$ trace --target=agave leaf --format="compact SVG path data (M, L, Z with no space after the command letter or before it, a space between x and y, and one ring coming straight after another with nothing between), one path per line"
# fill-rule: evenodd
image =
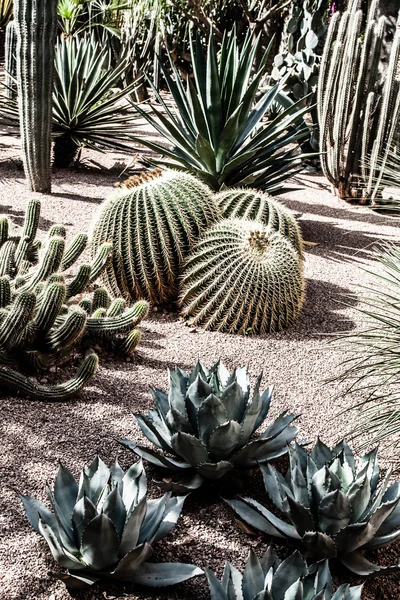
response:
M95 506L89 498L85 494L76 504L73 510L72 517L72 522L75 534L75 539L76 547L79 548L81 544L82 535L84 530L89 522L97 515L97 511Z
M269 545L266 552L264 554L261 559L261 563L265 576L272 568L274 573L276 569L282 562L273 550L272 545Z
M321 531L330 535L334 535L349 524L351 516L351 504L346 495L339 490L335 490L335 491L328 493L321 501L319 505L319 527Z
M236 513L247 523L256 529L275 537L283 538L286 537L279 532L262 514L250 506L244 501L237 499L229 499L223 498L224 502L231 506ZM257 505L257 510L260 505Z
M344 584L340 586L332 597L332 600L361 600L361 596L363 585L349 587L351 586Z
M79 590L87 588L100 580L96 577L89 574L77 573L71 571L68 573L52 573L53 576L60 580L70 589L75 590Z
M355 551L340 557L341 562L351 571L361 576L367 576L380 573L398 572L400 569L400 565L396 565L385 567L386 566L377 565L367 560L363 554L359 551Z
M271 445L274 444L275 439L272 443L267 439L262 439L261 436L252 440L230 457L230 460L235 466L248 468L257 466L258 463L263 463L287 452L286 440L284 438L279 444L279 450L272 451Z
M158 412L159 416L165 420L168 412L170 408L169 404L168 395L162 390L155 387L152 387L150 390L156 408Z
M354 475L352 470L347 462L345 461L342 462L338 456L330 465L329 470L336 475L341 482L341 489L346 493L349 488L354 480Z
M284 432L293 421L298 418L298 415L288 413L287 411L283 411L267 428L260 436L260 437L264 439L272 440L277 437Z
M321 501L325 496L333 491L340 489L340 481L336 475L330 471L328 467L324 466L317 471L313 477L311 481L311 486L313 499L317 508Z
M152 548L150 544L145 543L145 544L135 547L126 554L123 557L119 562L115 570L109 575L115 579L132 581L139 566L151 556L152 552Z
M226 589L228 594L228 600L243 600L242 582L243 578L241 573L239 570L229 563L226 563L224 571L223 578L222 582Z
M261 394L262 408L260 411L254 427L254 432L261 426L265 419L267 415L269 410L273 392L273 386L270 386Z
M56 477L54 487L54 497L60 510L63 515L66 522L70 522L72 514L72 512L76 502L78 493L78 485L71 472L60 463Z
M267 464L262 464L260 467L263 477L265 488L270 498L279 510L283 512L283 501L285 497L292 494L291 490L286 483L284 478L281 473L271 466Z
M255 425L257 421L263 405L260 393L259 392L262 376L262 374L258 376L254 389L252 401L248 403L246 408L242 422L242 436L243 442L247 441L253 433L255 429Z
M49 486L46 483L46 491L55 513L58 529L58 536L62 546L69 551L72 552L76 551L73 528L71 518L67 520L65 518L55 499Z
M171 432L178 431L182 431L186 433L193 433L193 430L187 417L181 414L178 410L171 406L171 407L167 414L166 419L166 423Z
M347 491L347 495L352 506L352 513L351 522L354 523L358 521L367 509L371 496L371 492L369 480L367 475L365 475L364 480L361 481L357 480L351 485Z
M332 580L329 568L329 562L327 559L318 563L317 564L317 568L313 586L316 592L324 592L329 598L332 594ZM323 600L324 596L322 596L322 600Z
M304 506L307 507L309 504L308 487L307 482L300 468L296 465L291 473L291 482L292 492L295 500Z
M185 398L188 385L188 379L186 374L177 369L173 370L168 370L169 378L169 390L168 397L169 405L179 411L182 415L186 415Z
M347 463L350 467L353 472L355 471L355 461L353 452L345 440L341 440L332 450L332 455L338 455L342 452Z
M237 381L232 381L223 391L220 398L221 403L223 404L226 410L227 416L226 420L230 419L239 422L241 422L246 405L246 401L243 392L242 388Z
M186 496L182 495L178 497L169 497L165 506L165 510L163 515L162 520L158 528L154 538L154 543L162 539L168 535L175 525L181 513Z
M300 535L304 535L308 531L315 531L315 524L311 513L309 509L299 502L294 500L289 496L287 496L287 502L290 510L288 514L293 524Z
M162 521L170 495L168 492L163 497L147 501L147 509L140 531L138 543L141 544L145 542L152 543Z
M114 463L110 468L110 480L113 487L117 487L120 491L121 494L123 485L122 483L124 474L124 472L120 466L117 459L116 459Z
M214 573L214 572L207 568L206 567L205 572L209 585L211 596L211 600L228 600L227 594L222 584L218 579Z
M142 461L140 460L129 468L124 475L122 483L122 499L126 509L127 517L128 518L135 507L146 494L147 490L147 484L146 475L144 470Z
M291 587L297 579L299 579L307 573L307 566L304 560L301 556L299 552L296 551L279 565L277 568L272 581L271 592L273 598L277 598L282 597L282 591ZM292 597L296 599L296 596Z
M197 472L193 470L177 480L170 479L169 481L155 481L158 487L164 491L170 491L175 494L180 495L184 495L190 492L190 491L198 489L204 482L204 478Z
M251 548L243 574L242 585L243 594L244 600L253 600L254 597L259 591L264 589L264 584L265 576L259 559Z
M230 455L233 450L240 444L242 432L240 424L235 421L227 421L216 428L210 435L208 447L210 455L215 460L221 460Z
M233 470L234 466L232 462L226 461L220 461L216 463L203 463L198 466L198 472L203 476L208 479L219 479L229 472Z
M172 451L170 443L171 435L163 420L161 419L156 411L149 411L146 416L139 413L133 413L143 433L152 443L166 452L170 452Z
M185 400L186 410L191 426L198 436L197 416L198 410L203 402L212 394L212 389L199 373L193 383L189 386Z
M135 574L135 582L139 584L154 587L162 587L176 584L196 576L204 574L200 568L193 565L181 563L143 563L138 569Z
M381 504L385 493L387 489L391 475L391 469L389 469L386 474L384 479L379 489L375 489L375 493L373 497L373 501L365 511L360 518L361 520L365 521L369 519L369 518L376 510ZM368 474L367 469L363 469L364 477L368 478Z
M40 534L39 525L39 520L41 519L55 532L58 530L57 521L55 516L39 501L32 497L21 494L19 494L19 498L20 498L23 504L25 512L29 522L35 531Z
M64 551L57 533L52 527L48 525L39 517L38 533L44 537L54 558L58 564L67 569L79 569L79 567L84 568L84 565L76 558L71 555L68 557Z
M377 535L384 535L391 532L396 529L400 528L400 502L394 510L381 525L377 532Z
M318 438L316 443L313 448L310 455L315 464L317 465L318 469L322 469L326 464L331 462L334 457L332 452L327 445L326 445Z
M118 488L114 488L111 492L107 497L104 503L102 508L102 512L112 521L114 525L120 539L124 528L126 517L126 510L120 494Z
M182 457L187 462L195 466L208 461L208 454L207 450L200 440L189 434L181 432L178 432L172 436L171 441L172 448L174 449L175 453Z
M114 525L110 519L105 514L100 514L90 521L83 533L80 551L86 564L98 571L111 567L118 562L118 558L119 538Z
M300 580L298 580L293 583L290 586L286 591L283 600L303 600L304 596L303 589L303 582ZM313 595L313 600L315 600L315 598ZM323 596L321 600L324 600Z
M374 535L374 528L368 523L355 523L349 525L338 533L335 538L338 554L348 554L359 548L363 547Z
M335 542L327 535L323 533L319 532L311 531L313 532L306 532L302 538L302 542L305 548L310 551L313 555L318 556L329 558L333 558L336 554Z
M249 505L257 509L264 518L269 521L276 530L284 534L284 536L297 540L301 540L301 537L296 530L296 528L279 518L266 508L254 500L247 497L242 499Z
M370 549L376 549L384 547L400 538L400 530L398 529L382 536L376 535L365 545L365 548Z
M227 411L223 403L215 395L211 394L200 406L198 412L198 429L201 440L206 447L208 444L211 433L220 425L228 421L228 416Z
M110 475L110 471L103 461L97 456L85 471L85 474L87 478L88 490L88 496L96 506L108 482Z
M360 459L359 464L358 472L365 466L367 466L367 470L370 481L371 490L373 494L374 493L379 481L379 467L377 455L378 455L378 449L376 448L370 452L366 454Z
M134 443L129 440L118 440L123 446L134 452L139 456L157 466L170 469L176 471L184 471L193 467L189 463L181 462L165 456L165 455L150 448L145 448L142 446Z

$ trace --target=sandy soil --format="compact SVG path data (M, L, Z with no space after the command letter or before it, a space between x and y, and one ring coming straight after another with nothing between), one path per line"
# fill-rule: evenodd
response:
M109 464L116 456L125 468L134 460L113 439L123 437L143 440L129 412L151 408L149 384L166 387L167 379L166 367L177 365L189 370L199 357L207 366L221 358L229 368L247 363L253 380L260 371L264 371L264 384L275 384L275 393L271 412L275 415L284 408L299 412L300 438L313 441L318 434L326 443L334 443L343 436L354 414L338 417L338 413L350 400L337 397L340 388L332 384L324 385L323 380L337 373L338 354L328 345L326 335L356 327L359 320L355 300L347 296L370 277L360 268L374 262L370 252L374 244L382 240L399 240L399 228L393 220L372 213L368 208L350 206L332 196L323 176L306 173L297 179L302 189L281 198L299 217L305 239L318 245L306 248L307 296L303 313L295 326L279 334L254 337L236 337L189 328L174 314L152 313L143 326L143 339L133 363L115 362L106 357L93 381L76 400L65 404L49 405L17 397L1 397L0 600L64 600L71 597L62 584L48 575L56 566L43 539L31 530L14 489L45 500L44 484L53 481L59 459L76 474L98 453ZM226 558L241 568L251 545L261 554L268 540L249 536L237 526L230 510L217 498L199 494L188 499L177 527L158 547L153 560L176 560L210 567L220 573ZM129 158L119 153L108 155L106 160L99 155L91 155L108 168L117 163L115 171L71 170L54 172L53 195L44 197L40 227L45 232L53 223L64 222L71 234L86 230L102 199L110 192L120 170ZM22 223L26 201L33 195L27 191L18 161L18 147L4 137L0 144L0 212L10 215L18 225ZM187 598L208 599L209 595L203 577L164 592L133 589L131 585L98 587L76 596L85 600L162 598L170 600ZM394 576L366 584L363 598L370 600L393 599L400 597L400 582ZM379 557L383 562L398 561L400 545L395 545ZM258 475L251 483L248 493L260 494L261 485ZM149 482L151 493L157 495L157 489ZM397 457L386 455L387 461Z

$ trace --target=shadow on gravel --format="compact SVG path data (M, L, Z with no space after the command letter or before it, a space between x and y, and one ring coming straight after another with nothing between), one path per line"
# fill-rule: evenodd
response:
M25 212L21 210L17 210L13 209L10 205L6 205L0 204L0 214L2 214L10 217L10 220L13 224L21 227L23 225L25 216ZM39 223L39 229L47 231L51 226L55 224L55 221L50 220L40 216Z

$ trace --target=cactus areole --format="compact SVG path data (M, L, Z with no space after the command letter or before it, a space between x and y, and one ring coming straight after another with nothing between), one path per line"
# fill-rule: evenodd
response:
M57 0L14 0L14 16L17 41L16 55L17 61L17 75L21 140L25 174L32 192L51 193L51 145L52 101L54 62L54 49L57 26Z

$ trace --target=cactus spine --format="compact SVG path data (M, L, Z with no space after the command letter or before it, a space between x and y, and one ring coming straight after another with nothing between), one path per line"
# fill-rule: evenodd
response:
M57 0L14 0L14 17L17 40L17 46L16 50L20 124L22 148L25 174L32 192L51 193L51 142L52 102L55 42L57 26Z
M379 62L381 49L387 26L387 18L376 18L378 0L372 0L364 32L362 29L363 14L359 0L351 0L349 7L341 17L337 12L331 20L321 64L318 91L318 117L320 129L320 146L323 171L339 197L346 199L358 198L362 203L373 201L379 193L380 171L379 164L385 163L400 116L400 80L396 75L400 53L400 30L396 30L385 81L380 83Z
M16 37L14 21L12 20L6 25L5 48L5 81L6 89L5 93L7 98L11 99L15 98L17 94L16 83Z
M209 228L197 244L193 253L187 261L181 284L180 304L183 308L183 315L192 318L192 323L203 325L208 329L241 334L277 331L292 323L300 313L304 296L304 283L302 262L292 244L280 234L272 231L259 222L236 219L226 219Z
M209 188L190 175L173 171L167 171L156 177L146 174L129 181L129 189L117 193L103 203L93 228L91 243L92 252L96 251L101 243L110 240L114 247L113 258L107 265L102 278L106 288L115 295L120 295L128 301L132 299L145 298L156 304L175 299L177 294L177 281L185 258L199 236L207 227L219 218L220 212Z

